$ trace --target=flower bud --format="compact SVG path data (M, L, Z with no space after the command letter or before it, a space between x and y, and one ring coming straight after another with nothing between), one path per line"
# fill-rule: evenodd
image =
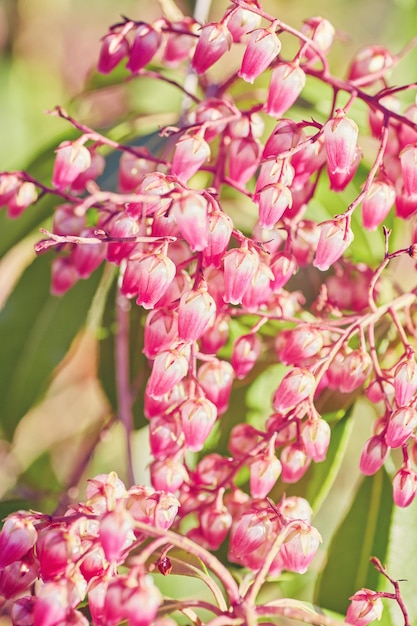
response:
M126 68L135 73L146 66L152 59L158 50L162 40L162 35L159 29L155 28L151 25L142 23L137 28L130 52L129 59Z
M280 460L275 455L275 451L268 448L267 452L258 455L254 459L250 461L249 470L250 468L250 493L253 498L264 499L275 485L281 473L282 468Z
M161 397L167 393L179 382L186 376L188 369L188 358L183 350L174 349L160 352L155 358L151 374L148 380L146 391L150 396Z
M349 69L348 76L348 81L358 81L361 86L372 84L381 77L381 73L386 71L393 63L393 58L390 52L385 48L381 46L372 46L364 46L354 57Z
M97 68L100 73L105 74L109 74L120 62L123 58L128 56L129 52L129 44L125 36L120 33L110 32L103 38Z
M227 410L234 377L234 371L232 365L227 361L216 359L202 364L198 371L197 378L208 399L215 404L219 415L223 414Z
M302 521L297 521L291 523L291 530L288 536L285 540L280 551L282 558L283 567L287 570L301 574L304 574L314 557L322 540L321 536L317 529Z
M372 184L362 204L362 214L363 226L368 230L373 231L384 221L395 201L395 190L392 184L389 183L382 180L375 180Z
M232 35L234 42L240 42L244 36L259 27L261 20L261 16L250 10L235 6L227 16L227 26ZM250 1L245 4L250 5Z
M324 223L321 227L319 240L313 265L322 271L326 271L342 256L353 240L353 232L344 220L335 220L333 221Z
M183 294L178 305L178 334L180 339L185 342L196 341L202 336L206 329L213 320L216 312L216 305L214 300L207 290L207 285L202 285L197 289L189 291Z
M406 442L417 426L417 413L416 409L409 407L404 407L395 411L390 417L385 435L385 440L388 446L395 448L399 447L406 443Z
M372 621L381 619L383 608L382 600L379 594L368 589L363 588L350 597L351 602L346 615L346 623L351 624L354 626L365 626Z
M301 430L301 440L304 446L306 454L315 462L320 462L325 460L330 441L331 429L327 421L323 419L312 419L303 423Z
M279 118L292 106L299 96L306 83L306 75L300 66L296 63L280 63L272 72L268 93L266 107L266 111L269 115Z
M210 147L203 137L197 134L192 135L188 134L183 136L176 142L171 169L171 174L175 175L181 182L186 183L200 168L210 157Z
M244 378L252 369L259 357L262 347L261 339L254 333L242 336L235 341L231 359L231 363L234 369L236 377L240 379Z
M281 452L280 459L282 466L281 481L288 483L294 483L299 481L304 476L310 465L311 460L307 455L304 449L304 447L298 444L291 444L291 445L284 447Z
M331 176L338 173L344 174L349 171L355 159L357 145L358 131L358 127L354 121L347 117L342 113L340 113L328 121L323 127L323 131L327 156L327 164L329 175Z
M276 57L279 53L281 48L281 43L274 30L268 29L255 29L251 34L243 57L241 67L238 73L239 77L243 78L246 82L253 83L256 77L260 75L270 64Z
M383 465L388 455L390 449L381 436L374 436L369 439L365 443L362 451L359 466L362 473L367 476L370 476L376 473Z
M416 496L417 490L417 473L409 467L404 467L399 469L397 473L394 476L392 481L393 491L393 500L396 505L400 507L405 507L409 506Z
M282 217L286 210L292 206L292 195L290 189L284 186L280 183L277 183L268 185L260 190L258 194L259 224L262 228L269 230L273 230L277 222Z
M234 182L240 185L245 185L255 173L259 164L261 152L261 147L259 141L250 136L234 139L230 142L228 155L229 165L229 176Z
M130 298L137 295L136 301L138 305L142 306L146 309L152 309L161 297L164 295L175 276L176 267L173 261L165 255L160 253L144 255L139 260L128 260L124 274L121 287L121 293Z
M247 246L241 246L241 248L236 248L229 251L224 255L224 286L225 288L224 301L233 304L241 304L244 295L256 273L259 263L259 258L257 253L253 250L247 248Z
M192 60L192 68L199 74L204 73L229 50L232 42L232 36L227 27L224 23L211 23L202 27L199 39Z
M180 411L185 442L186 447L192 451L197 452L203 449L205 442L211 431L217 418L217 410L215 405L206 398L203 397L199 398L191 398L182 403L180 407Z
M315 386L315 377L309 370L296 367L287 373L282 380L279 386L274 393L273 402L274 410L282 412L294 407L301 402L309 397L313 393Z
M192 251L195 252L204 250L208 242L208 204L206 199L200 194L194 191L187 191L180 196L174 199L171 206L171 211L177 223L182 235L189 245Z
M91 164L91 155L89 150L79 142L67 142L60 143L57 149L52 178L52 183L53 187L60 191L64 191L75 181L78 176L89 168Z
M18 513L7 518L0 533L0 569L24 557L34 545L37 539L37 533L33 524L30 520L20 516Z
M398 365L394 374L394 384L395 400L398 406L402 407L408 405L415 394L417 390L417 365L414 356L409 358Z

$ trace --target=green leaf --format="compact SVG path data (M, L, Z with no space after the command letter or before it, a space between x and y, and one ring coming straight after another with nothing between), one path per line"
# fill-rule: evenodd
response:
M41 398L53 371L67 353L72 341L86 321L90 305L102 271L98 271L87 281L81 281L61 298L54 297L49 292L50 276L50 255L46 255L35 260L25 271L0 314L0 393L2 400L0 411L0 423L6 435L11 437L19 421L35 402Z
M329 551L327 563L318 581L315 593L315 601L318 605L341 613L345 613L349 603L348 598L361 588L366 587L373 589L377 587L379 575L369 560L371 556L377 556L383 563L387 555L387 547L390 529L390 518L393 507L391 483L385 471L381 470L374 477L364 477L351 507L344 520L333 538Z
M408 612L410 624L417 624L417 595L415 591L415 582L417 578L417 528L416 524L417 514L417 501L416 498L409 507L405 508L394 507L391 520L391 525L385 562L388 573L393 579L405 581L400 583L401 594ZM404 619L399 611L395 602L391 601L386 603L388 611L391 615L394 626L400 626L404 623ZM393 592L392 585L388 585L386 590Z

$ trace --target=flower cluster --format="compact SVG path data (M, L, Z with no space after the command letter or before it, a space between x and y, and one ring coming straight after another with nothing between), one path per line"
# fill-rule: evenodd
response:
M230 535L229 560L261 573L277 576L283 570L305 573L320 543L320 535L311 525L311 509L302 498L284 498L273 508L265 499L278 483L299 482L311 464L325 460L331 436L325 390L332 390L340 408L352 402L361 387L378 411L374 432L363 448L359 469L367 476L380 470L391 449L399 449L402 461L392 480L394 503L407 507L417 494L417 427L414 293L397 286L387 302L383 297L384 270L395 256L417 257L415 238L397 251L389 252L390 232L384 226L386 253L376 269L350 257L357 208L362 207L362 228L375 231L394 207L395 216L412 223L417 210L417 104L401 110L401 88L388 88L387 73L401 59L378 45L365 48L354 57L345 80L331 75L327 59L336 31L324 17L309 18L298 31L264 12L258 2L234 1L220 21L201 25L189 18L172 21L162 18L150 24L126 20L113 26L103 40L97 69L106 75L124 61L132 79L148 77L174 82L187 99L178 126L162 129L163 149L158 153L115 142L78 122L59 107L54 111L80 131L79 139L58 145L50 188L23 171L0 175L0 200L13 218L35 202L38 194L53 193L62 199L54 212L52 228L36 246L38 254L53 248L51 293L62 295L80 279L87 279L103 261L118 267L120 297L146 309L143 351L151 369L144 393L144 413L149 422L153 493L92 480L86 505L72 509L62 521L49 525L44 517L16 518L10 524L24 524L28 548L3 566L25 563L28 587L37 576L42 582L33 596L18 601L13 610L30 615L38 626L37 612L71 606L58 620L83 623L75 608L87 593L94 624L151 623L161 600L141 565L113 579L117 567L143 539L135 522L144 520L156 528L169 528L180 504L179 518L188 517L188 537L206 550L217 550ZM233 386L276 362L284 371L271 394L269 415L261 427L246 423L244 415L228 434L228 458L217 453L201 454L193 464L190 453L200 453L228 409ZM334 92L327 114L321 121L298 120L292 108L309 80L320 81ZM361 164L369 162L368 175L344 212L324 220L315 213L315 198L324 180L334 193L352 190ZM101 190L97 181L105 166L104 154L110 149L120 151L118 190ZM364 591L356 596L347 618L360 625L381 610ZM232 49L241 51L236 70L222 81L211 80L210 69ZM165 76L163 67L194 72L201 80L195 94ZM367 131L353 120L357 101L367 105L372 149L363 157L361 145ZM227 201L231 194L240 199L252 217L252 228L242 227ZM230 87L243 84L253 102L244 109ZM296 43L296 52L288 59L279 34L289 33ZM386 325L394 330L382 348L376 344L376 331ZM297 278L314 275L318 289L297 289ZM149 618L137 621L134 615L137 606L149 606ZM249 471L247 491L238 487L242 467ZM238 320L240 336L230 338L230 326ZM265 99L257 99L250 85L257 83ZM73 587L61 585L63 572ZM146 69L150 61L160 72Z

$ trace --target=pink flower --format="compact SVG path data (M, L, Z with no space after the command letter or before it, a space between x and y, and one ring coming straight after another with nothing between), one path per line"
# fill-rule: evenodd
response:
M19 560L27 554L34 545L37 539L37 532L32 522L28 519L21 517L18 513L7 518L0 533L0 568L3 568L13 562Z
M207 290L207 285L202 285L197 289L184 293L181 298L178 307L178 333L181 340L187 342L192 341L196 341L202 336L206 329L213 320L216 312L216 305L214 300Z
M266 107L266 112L273 117L281 117L294 103L297 99L305 85L306 81L306 75L300 66L295 63L281 63L273 70L269 87Z
M314 462L320 462L325 460L330 441L331 431L328 422L323 419L312 419L304 423L301 429L301 439L307 455L311 457Z
M233 304L237 304L241 303L244 295L256 273L259 263L259 258L257 253L253 250L247 248L247 246L241 246L241 248L232 249L224 255L224 286L225 288L224 301Z
M227 27L224 23L211 23L202 27L201 31L192 61L192 68L199 74L204 73L229 50L232 42L232 36Z
M309 468L311 461L310 457L308 457L304 449L304 446L297 444L291 444L284 447L281 452L280 459L282 466L281 481L288 483L294 483L299 481Z
M188 134L183 136L176 142L171 169L171 173L179 178L181 182L186 183L200 168L210 157L210 149L208 144L203 137L197 134L194 135Z
M394 203L395 199L395 189L391 183L380 180L376 180L372 184L362 204L362 216L364 228L371 231L376 229L385 219Z
M283 544L280 551L283 567L288 570L301 574L305 573L307 569L314 557L322 540L321 536L317 529L300 520L291 523L291 531Z
M227 410L231 391L234 379L234 371L232 365L227 361L215 359L202 364L198 371L197 379L209 400L215 404L219 415L223 414Z
M137 28L132 46L130 51L129 60L126 66L130 71L136 73L150 62L158 50L162 40L162 35L160 29L148 24L140 24Z
M200 398L191 398L182 403L180 407L181 418L186 447L193 452L197 452L203 449L205 442L211 431L217 418L217 410L215 405L206 398L202 397Z
M119 64L121 60L129 54L129 44L123 33L110 32L103 38L97 68L100 73L105 74L109 73Z
M409 467L404 467L399 469L397 473L394 475L392 483L393 489L393 500L396 505L400 507L405 507L409 506L416 496L417 490L417 473Z
M131 260L127 262L126 268L123 277L121 288L121 293L129 297L137 296L136 300L137 304L142 306L146 309L152 309L157 302L164 294L175 277L176 267L173 261L165 255L160 254L150 254L143 256L138 260Z
M380 78L382 73L391 66L393 62L393 58L390 52L385 47L372 45L363 47L354 57L349 69L348 76L348 81L357 81L361 86L366 85L370 85Z
M257 195L258 196L259 220L259 225L263 228L270 230L274 229L275 225L284 214L286 210L292 206L292 195L289 188L277 182L277 183L268 185L261 189Z
M322 271L326 271L340 258L353 240L353 232L344 220L335 220L321 225L320 236L317 246L316 253L313 265Z
M188 359L186 353L182 350L175 349L160 352L155 358L151 374L147 384L146 393L157 398L163 396L167 393L179 382L186 376L188 369Z
M345 174L350 170L355 158L357 145L358 131L358 127L354 121L347 117L341 112L326 123L323 128L327 158L327 163L328 171L330 176L337 174Z
M252 369L258 359L262 349L262 343L257 334L252 333L239 337L234 343L231 362L237 378L240 379L244 378Z
M393 412L389 419L385 436L385 440L388 446L395 448L402 446L406 442L417 426L417 410L411 407L403 407Z
M276 57L279 53L281 48L281 43L274 30L268 29L257 29L252 32L243 57L241 67L237 75L249 83L253 83L256 77L260 75L270 64Z
M171 206L171 211L184 238L187 242L193 252L202 251L207 246L208 240L208 204L206 199L199 193L190 190L183 193L174 199Z
M275 455L274 445L268 447L267 451L256 456L250 463L250 492L252 497L255 498L264 499L275 485L281 473L282 468L280 460Z
M315 377L309 370L296 367L288 372L284 377L274 394L273 403L274 410L282 412L294 407L301 402L309 397L315 389Z
M365 475L370 476L376 473L383 465L388 455L390 449L381 436L374 436L367 440L362 450L360 461L360 471Z
M227 26L233 37L233 42L240 42L244 36L260 26L261 16L249 10L238 7L233 7L227 17ZM245 4L251 4L250 1Z
M398 406L403 407L407 405L416 393L417 389L417 365L414 356L409 358L398 365L394 374L394 385L395 399Z
M382 601L379 594L366 588L363 588L350 597L351 603L348 609L346 617L346 622L355 626L365 626L375 620L380 620L382 615L383 607Z
M91 155L89 150L79 142L67 142L60 143L57 149L52 178L52 186L60 191L64 191L75 181L78 176L89 168L91 163Z

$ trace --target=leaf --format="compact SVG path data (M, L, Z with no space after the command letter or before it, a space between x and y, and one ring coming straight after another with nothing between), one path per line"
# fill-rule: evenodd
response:
M0 411L0 423L6 435L11 437L19 421L30 408L42 395L53 371L67 353L72 341L79 330L86 322L88 311L102 271L98 271L87 281L80 281L60 299L49 294L50 272L50 256L46 255L35 260L26 270L0 313L0 393L2 400Z
M390 518L393 507L391 483L385 471L381 470L374 477L364 477L351 507L344 520L334 536L329 549L327 564L320 576L315 592L315 602L320 606L342 613L346 612L349 602L349 597L362 587L373 589L377 587L379 575L369 560L371 556L377 556L383 563L387 555L387 546L390 529Z
M415 582L417 578L417 529L416 525L417 513L417 498L409 507L405 508L394 507L391 520L391 525L385 562L388 573L392 578L398 580L402 579L405 581L400 583L401 594L408 612L410 624L417 624L417 595L415 591ZM404 623L404 619L398 609L395 602L386 602L387 609L391 615L394 626L400 626ZM392 586L388 585L387 590L393 592Z

